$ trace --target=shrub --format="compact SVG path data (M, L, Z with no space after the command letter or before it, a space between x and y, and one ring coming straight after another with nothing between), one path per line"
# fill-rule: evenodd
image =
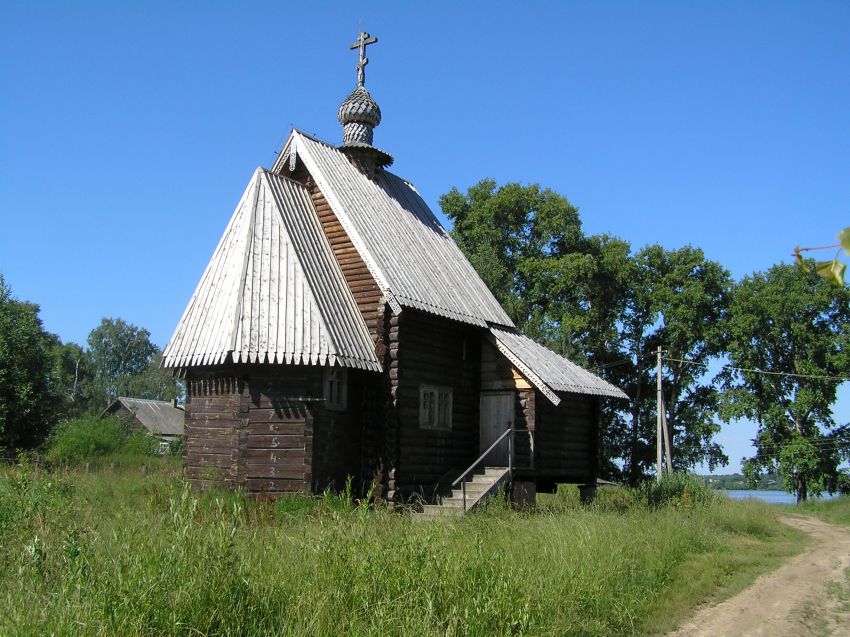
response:
M696 475L685 473L676 473L666 476L659 482L652 480L646 482L643 486L642 491L646 504L651 507L671 506L678 507L688 507L705 505L715 500L717 496L712 489L708 486Z
M184 444L184 440L181 436L173 439L169 442L168 455L176 457L182 457L183 453Z
M142 430L130 429L127 423L115 418L98 418L94 416L86 416L81 418L61 423L54 431L46 444L46 459L53 464L78 464L103 458L109 456L147 456L155 453L159 442Z

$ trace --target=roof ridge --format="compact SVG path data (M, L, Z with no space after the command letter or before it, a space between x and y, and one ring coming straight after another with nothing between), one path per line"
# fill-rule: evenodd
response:
M128 396L118 396L115 400L131 400L139 402L148 402L155 403L172 404L172 401L165 400L151 399L139 398Z

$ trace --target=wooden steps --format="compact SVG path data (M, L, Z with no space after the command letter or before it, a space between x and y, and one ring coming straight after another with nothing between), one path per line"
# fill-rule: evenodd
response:
M471 474L465 484L466 492L466 511L470 511L493 495L504 485L508 482L510 477L508 467L485 467L482 472ZM443 497L439 505L424 505L422 512L416 514L419 518L431 518L443 516L461 516L464 512L463 489L459 483L448 497Z

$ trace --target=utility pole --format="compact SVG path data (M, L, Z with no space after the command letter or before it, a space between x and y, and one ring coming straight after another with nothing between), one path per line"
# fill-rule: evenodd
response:
M656 443L657 476L656 476L657 482L661 483L663 470L662 467L662 399L663 395L662 390L662 353L661 346L657 347L657 394Z
M666 459L666 469L668 475L672 474L671 445L671 438L667 427L666 410L664 402L662 379L662 349L660 345L657 348L657 425L656 429L657 445L657 481L661 482L663 470L662 463ZM662 459L662 441L663 439L664 457Z

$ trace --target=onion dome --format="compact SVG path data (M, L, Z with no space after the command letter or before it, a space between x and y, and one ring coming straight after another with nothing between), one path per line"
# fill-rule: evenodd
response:
M378 126L381 120L381 112L379 107L364 86L358 86L342 103L338 110L338 120L344 126L349 123L360 123L367 124L373 127Z
M381 110L364 86L358 86L340 105L338 111L338 120L343 126L343 143L340 149L347 154L357 168L371 179L375 178L376 168L388 166L393 162L392 156L385 152L372 146L373 138L373 129L381 122Z
M343 126L343 143L340 148L360 171L371 179L376 179L376 169L391 165L393 161L392 156L385 152L372 146L373 138L373 129L381 123L381 110L377 104L365 88L365 68L369 61L365 54L366 47L377 42L376 38L365 32L360 32L357 43L351 44L350 49L359 49L359 57L357 66L358 78L358 87L344 99L338 109L338 120Z

